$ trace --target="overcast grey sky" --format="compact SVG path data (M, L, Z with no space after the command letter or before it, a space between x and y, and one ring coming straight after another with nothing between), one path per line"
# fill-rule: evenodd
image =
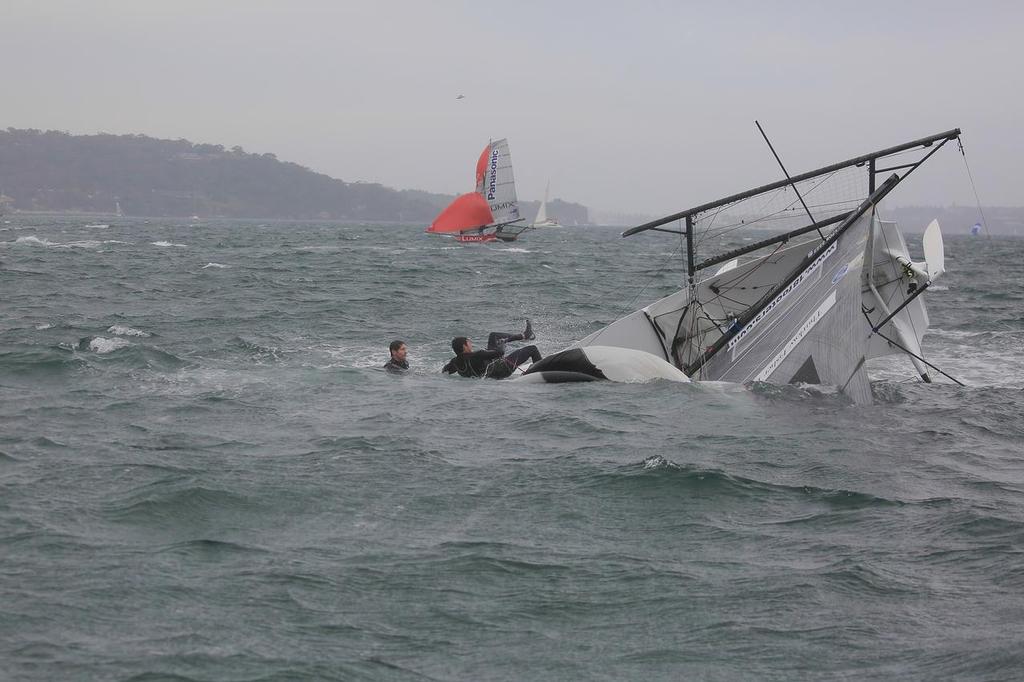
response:
M489 138L509 137L520 198L539 199L549 178L553 195L601 209L664 214L782 177L752 121L759 119L792 173L959 126L981 199L987 205L1024 205L1024 115L1024 2L763 2L415 2L135 0L131 1L5 0L0 27L0 126L65 130L74 133L141 133L269 152L341 179L452 193L471 190L475 159ZM902 188L893 203L975 203L963 161L947 147Z

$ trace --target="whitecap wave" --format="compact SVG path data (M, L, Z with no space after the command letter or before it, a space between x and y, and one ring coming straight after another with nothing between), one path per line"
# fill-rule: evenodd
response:
M55 244L55 246L63 248L81 248L90 249L98 247L105 242L94 240L82 240L80 241L75 241L62 244Z
M127 242L116 240L82 240L63 243L50 241L50 240L32 235L18 238L13 242L2 242L5 244L19 244L35 246L42 246L52 248L61 248L65 249L78 248L93 249L105 244L126 244Z
M386 345L383 350L379 347L360 347L328 346L321 349L330 359L324 368L359 368L382 367L388 359Z
M164 240L163 240L150 243L155 246L162 247L175 247L188 248L185 244L174 243Z
M1003 329L983 329L969 330L947 329L936 327L929 328L929 334L955 341L964 340L971 340L983 337L989 337L1012 336L1020 335L1024 329L1015 329L1006 324L1002 324Z
M679 469L682 467L660 455L652 455L645 459L642 464L643 468L648 470L671 469Z
M62 246L61 244L57 244L46 239L41 239L33 235L32 236L20 237L16 239L13 243L18 244L38 245L45 246Z
M99 354L106 354L131 345L129 341L119 338L108 339L103 337L94 337L89 342L89 350L93 351Z
M37 330L44 330L53 328L54 325L50 323L44 323L35 326L36 331Z
M530 253L533 251L519 247L509 247L502 250L511 253Z
M108 332L119 336L149 337L151 335L147 332L124 325L113 325L107 329Z
M206 265L202 266L202 269L213 268L228 268L228 265L212 262L208 262Z

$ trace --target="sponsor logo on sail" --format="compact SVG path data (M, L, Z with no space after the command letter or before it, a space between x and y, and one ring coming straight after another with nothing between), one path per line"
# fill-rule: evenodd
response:
M834 285L845 276L849 269L849 264L845 264L832 276L831 283Z
M487 198L489 201L495 199L496 187L497 166L499 154L498 149L494 148L492 150L489 168L489 183L487 189Z
M731 353L738 343L744 339L758 324L779 307L784 300L813 274L819 271L824 260L836 251L838 242L834 242L823 252L770 302L749 321L727 344L727 348Z

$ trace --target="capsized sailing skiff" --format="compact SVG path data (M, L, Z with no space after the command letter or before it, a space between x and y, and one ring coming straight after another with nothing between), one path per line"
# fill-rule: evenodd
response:
M530 226L517 224L523 220L520 216L508 143L506 139L489 142L479 157L476 168L476 187L474 191L459 196L437 216L426 232L436 234L452 235L460 242L513 241Z
M872 396L865 365L867 359L894 353L907 353L924 381L930 381L929 364L921 355L921 339L930 321L921 295L944 270L943 241L935 220L924 233L925 262L912 262L899 227L878 217L879 204L897 185L948 142L959 139L959 128L827 166L692 208L628 230L622 236L657 230L678 235L685 250L686 284L682 289L618 320L582 339L575 348L618 348L646 352L695 380L835 385L856 404L870 403ZM534 364L526 371L556 381L587 372L576 353L559 353ZM751 227L774 228L774 235L729 251L723 246L737 230Z

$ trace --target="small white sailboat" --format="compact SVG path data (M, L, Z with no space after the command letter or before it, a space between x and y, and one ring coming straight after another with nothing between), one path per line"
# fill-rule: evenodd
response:
M544 200L541 203L537 214L531 227L535 228L558 227L562 227L559 223L547 215L547 205L549 198L550 181L548 183L545 190Z
M425 232L454 236L457 241L464 242L513 241L530 226L518 224L522 222L517 199L508 140L490 141L478 159L476 170L476 187L474 191L459 196L437 216Z

